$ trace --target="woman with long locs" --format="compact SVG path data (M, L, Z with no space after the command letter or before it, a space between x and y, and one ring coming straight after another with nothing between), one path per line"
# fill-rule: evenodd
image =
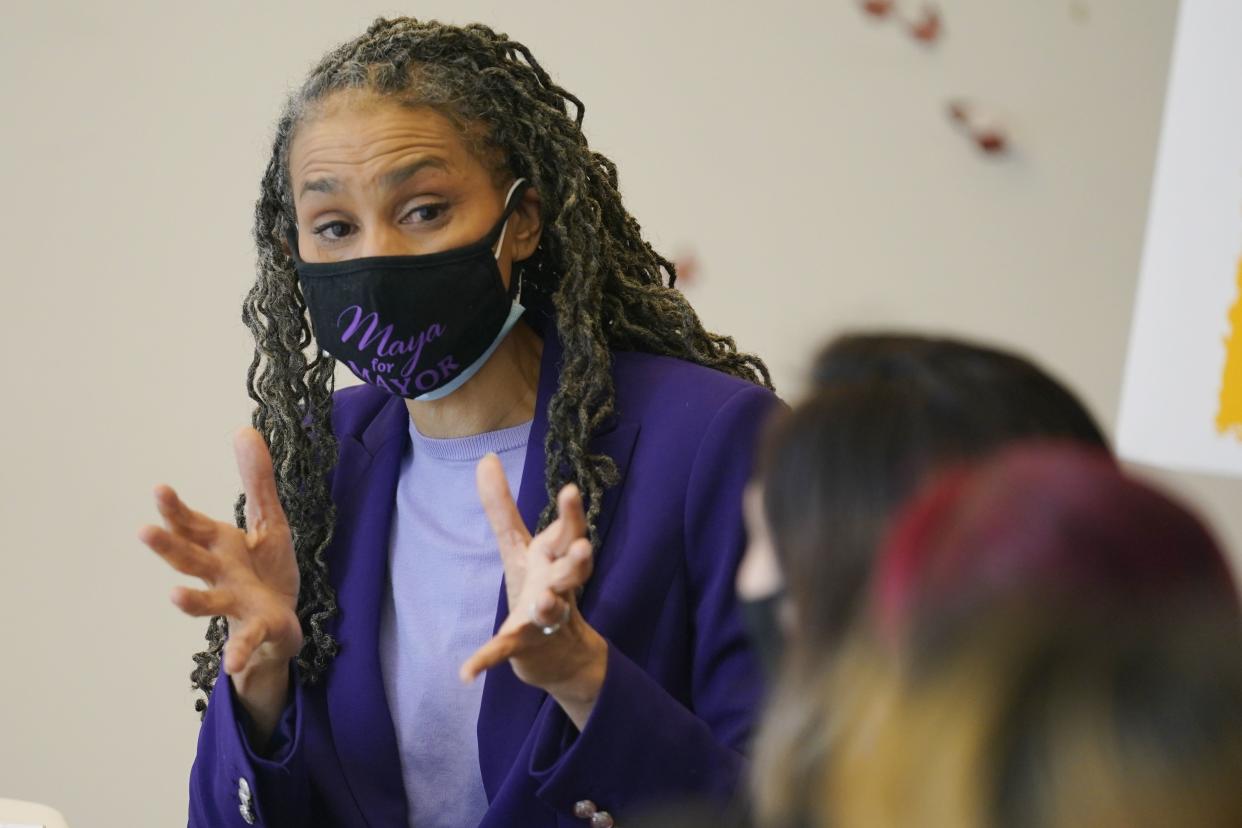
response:
M191 679L207 696L190 785L190 826L608 826L638 805L685 796L728 798L737 785L760 691L760 672L738 618L732 583L744 542L739 506L757 435L775 402L765 366L704 326L674 286L675 267L651 248L621 202L615 165L587 146L581 101L557 85L523 45L482 25L461 26L383 18L320 61L280 117L255 216L258 276L242 310L257 345L246 383L256 405L252 426L234 439L243 486L233 525L194 512L166 485L155 490L164 527L143 527L140 538L175 569L202 579L205 589L177 588L172 600L184 613L212 618ZM339 362L363 383L337 391L332 378Z

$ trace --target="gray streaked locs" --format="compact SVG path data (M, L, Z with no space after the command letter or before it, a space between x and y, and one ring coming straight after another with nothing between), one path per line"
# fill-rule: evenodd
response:
M407 105L432 107L458 126L471 149L489 166L498 185L517 175L529 179L541 195L544 227L536 254L520 265L524 292L533 290L551 298L564 351L557 389L549 403L545 479L550 502L539 519L542 528L554 517L555 492L572 480L582 489L593 539L602 493L618 479L615 463L607 456L588 452L588 439L615 412L610 351L635 350L684 359L771 387L769 373L759 358L739 352L731 338L707 331L675 285L675 266L645 242L639 225L622 204L615 164L590 148L581 128L584 104L554 82L525 46L483 25L456 26L407 18L378 19L362 35L324 56L280 117L256 208L254 237L258 250L257 280L244 301L242 315L256 342L246 384L256 406L252 421L270 446L279 491L292 531L301 580L298 613L306 638L297 662L302 680L313 683L321 677L339 648L328 630L338 608L325 557L336 517L327 479L338 454L330 417L335 361L314 342L293 264L281 240L296 222L288 166L289 148L299 125L316 116L317 105L336 91L360 89ZM209 622L206 650L196 655L192 686L209 694L217 678L228 623L218 616ZM237 525L244 526L244 494L236 504Z

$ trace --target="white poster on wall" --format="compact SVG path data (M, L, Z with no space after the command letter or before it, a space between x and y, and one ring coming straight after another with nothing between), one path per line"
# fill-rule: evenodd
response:
M1242 2L1238 0L1183 0L1179 15L1122 396L1117 438L1119 453L1124 459L1161 466L1242 476Z

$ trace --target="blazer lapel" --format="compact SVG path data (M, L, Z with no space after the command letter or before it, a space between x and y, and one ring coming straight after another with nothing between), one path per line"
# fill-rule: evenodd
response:
M537 715L547 696L546 692L520 681L507 662L487 671L477 729L481 773L488 798L492 802L509 773ZM546 454L544 448L549 425L547 417L548 404L558 385L563 349L554 324L545 327L544 345L535 410L517 500L517 507L528 529L533 535L541 513L548 503L545 480ZM591 440L590 451L611 456L618 465L618 484L605 493L596 523L599 546L595 551L597 563L602 553L639 429L637 423L614 419ZM497 631L509 613L506 584L502 580L493 632ZM593 595L589 582L579 605L587 618Z
M333 582L341 609L334 629L340 649L326 679L326 695L333 738L345 777L359 808L371 825L403 825L407 822L405 793L396 738L382 680L378 639L382 608L388 583L388 545L401 459L408 437L408 412L401 397L394 397L383 406L360 440L344 435L332 492L340 515L329 555Z

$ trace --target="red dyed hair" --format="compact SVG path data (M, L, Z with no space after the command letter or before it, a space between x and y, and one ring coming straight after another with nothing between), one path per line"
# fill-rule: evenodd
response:
M934 482L900 514L880 555L872 585L872 611L883 636L901 640L927 622L973 619L987 605L1013 599L1049 604L1049 608L1090 611L1100 606L1126 605L1154 611L1164 606L1239 613L1237 589L1227 559L1207 528L1189 510L1151 487L1124 474L1106 454L1063 443L1031 443L1008 449L988 460L947 473Z

